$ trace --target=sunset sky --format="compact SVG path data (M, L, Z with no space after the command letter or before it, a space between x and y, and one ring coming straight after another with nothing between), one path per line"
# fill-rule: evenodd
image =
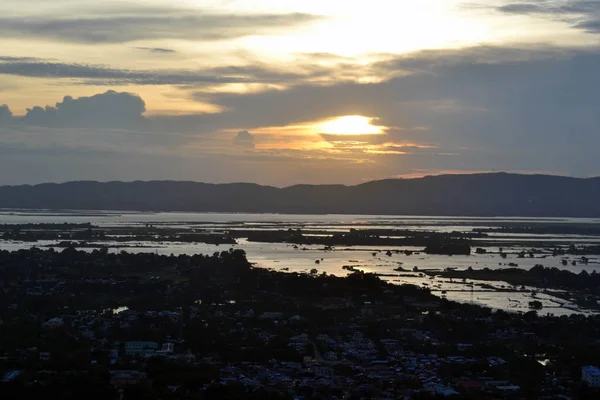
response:
M356 183L385 178L488 171L544 173L586 177L600 174L600 0L507 1L503 0L343 0L111 0L1 0L0 11L0 185L76 180L189 180L211 182L245 181L280 186L302 183Z

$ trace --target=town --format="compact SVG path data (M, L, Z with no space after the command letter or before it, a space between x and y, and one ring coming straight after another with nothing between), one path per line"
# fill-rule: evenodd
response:
M375 275L353 270L346 278L320 273L286 273L252 267L243 250L230 250L210 255L165 256L152 253L109 253L105 248L86 252L69 247L60 251L33 248L11 252L0 250L0 398L147 399L427 399L439 398L540 399L599 398L600 375L600 317L579 315L563 316L540 315L535 311L515 313L448 301L432 295L427 288L388 284Z

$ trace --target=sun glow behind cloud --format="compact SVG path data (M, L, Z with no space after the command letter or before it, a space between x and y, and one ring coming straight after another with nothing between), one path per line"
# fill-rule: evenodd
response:
M376 118L359 115L345 115L326 119L283 126L255 128L252 132L257 139L253 150L258 153L263 153L273 151L292 152L298 157L313 159L317 157L356 162L375 162L375 156L401 156L419 154L435 154L440 153L438 147L431 144L414 142L390 136L391 128L386 126L380 126L373 123ZM232 130L227 134L235 134Z
M353 136L384 135L389 128L385 126L374 125L373 122L376 118L357 115L347 115L343 116L332 117L327 119L282 126L263 127L254 130L254 133L261 135L293 135L301 137L322 140L322 136L332 135L336 136L339 135L341 140L347 141L342 136Z
M317 124L314 128L317 134L340 135L366 135L383 134L386 128L382 126L377 126L372 124L373 118L357 115L350 115L348 116L342 116L333 118Z

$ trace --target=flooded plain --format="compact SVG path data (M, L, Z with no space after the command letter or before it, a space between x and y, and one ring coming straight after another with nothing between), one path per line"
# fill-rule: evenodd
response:
M529 311L529 301L536 300L543 304L540 314L566 315L574 312L588 314L594 311L580 307L558 292L544 291L542 287L518 287L499 281L454 280L435 276L435 272L450 269L483 269L516 268L529 269L537 265L569 270L574 273L600 271L600 257L591 255L587 264L574 263L576 256L554 255L549 247L566 247L572 244L596 246L600 244L600 234L532 233L510 233L497 228L508 226L568 226L600 228L600 219L546 218L470 218L395 216L248 214L172 213L70 212L1 210L0 224L79 224L90 223L100 228L128 227L132 228L154 226L199 232L221 233L226 232L301 230L308 235L328 235L334 233L348 233L350 229L365 230L393 230L473 233L477 230L485 230L485 237L474 240L473 247L485 248L485 254L459 255L426 255L420 247L339 246L296 245L285 243L251 242L241 236L235 245L218 245L172 241L88 242L84 250L108 246L110 252L155 252L161 254L210 254L234 248L245 250L249 260L257 267L286 272L311 273L323 273L344 276L354 270L376 273L393 284L413 284L429 288L436 295L460 302L469 302L493 308L521 312ZM27 242L0 239L0 248L6 250L27 249L33 247L58 247L58 241L46 240ZM533 250L532 256L524 258L520 252Z

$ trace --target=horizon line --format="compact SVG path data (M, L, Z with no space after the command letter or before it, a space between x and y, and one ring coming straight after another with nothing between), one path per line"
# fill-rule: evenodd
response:
M189 180L165 179L155 179L145 180L141 179L129 180L91 180L85 179L56 182L25 183L15 184L0 184L0 188L17 187L34 187L48 185L61 185L77 183L88 183L109 184L120 183L124 184L141 183L186 183L212 185L253 185L272 188L283 189L301 186L335 186L352 187L359 186L371 183L389 181L411 181L429 178L447 177L497 175L526 176L530 176L562 178L580 180L588 180L599 179L600 175L585 177L536 172L529 173L525 172L490 171L490 172L445 173L406 177L398 176L387 178L369 180L355 184L329 183L300 183L284 186L278 186L246 181L218 182L212 182Z

